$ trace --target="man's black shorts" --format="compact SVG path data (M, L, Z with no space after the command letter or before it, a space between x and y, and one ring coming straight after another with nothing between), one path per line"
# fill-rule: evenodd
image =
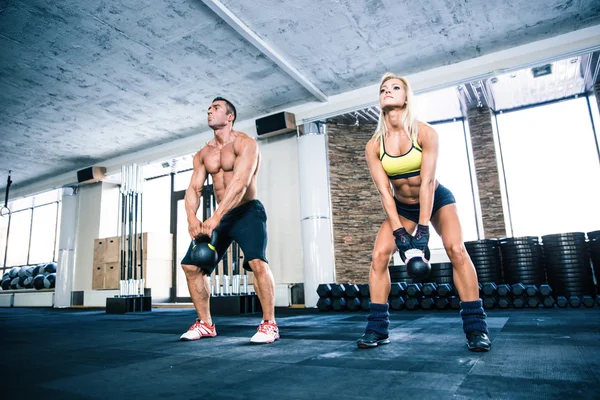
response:
M262 203L258 200L251 200L229 211L222 219L219 225L216 229L218 237L218 241L216 248L219 257L216 265L209 269L204 269L208 275L214 270L225 254L232 241L236 241L244 253L244 261L243 268L251 272L248 262L256 259L260 259L268 263L266 256L267 236L267 231L266 226L267 218L265 210ZM180 264L190 265L194 265L191 259L192 242L186 254Z

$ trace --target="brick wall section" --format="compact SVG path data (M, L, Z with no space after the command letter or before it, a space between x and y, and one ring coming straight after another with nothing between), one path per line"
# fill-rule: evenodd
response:
M328 147L333 223L336 275L338 283L368 283L368 278L371 260L371 254L378 229L386 217L381 204L379 195L370 175L365 158L365 146L375 130L376 125L365 125L355 126L328 124Z
M487 108L475 108L468 111L468 121L472 144L476 177L478 185L483 222L484 238L497 238L506 236L506 232L497 164L493 137L491 111Z

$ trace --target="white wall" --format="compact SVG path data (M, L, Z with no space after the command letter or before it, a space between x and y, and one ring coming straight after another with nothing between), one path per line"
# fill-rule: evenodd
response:
M76 245L76 258L73 289L75 291L90 290L92 281L93 259L93 254L94 240L99 237L100 217L101 211L102 183L97 183L80 187L78 194L78 199L79 203Z
M78 195L79 201L79 208L76 244L76 254L75 275L73 287L73 291L91 290L93 265L94 242L96 238L115 236L117 235L119 212L118 187L113 184L101 182L80 187Z
M300 217L300 200L298 178L298 165L297 140L295 135L289 134L259 140L259 146L261 153L261 166L258 177L258 197L265 206L268 220L267 225L269 240L267 250L267 256L276 283L299 283L304 281Z

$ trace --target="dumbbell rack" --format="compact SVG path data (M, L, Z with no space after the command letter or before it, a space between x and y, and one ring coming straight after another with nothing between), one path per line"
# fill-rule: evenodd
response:
M553 296L551 287L547 284L538 286L519 283L511 285L505 284L486 283L479 285L480 297L486 310L497 308L502 309L512 308L516 309L563 308L567 307L576 308L584 307L589 308L600 306L600 295L596 296L587 295L579 296ZM397 311L405 310L410 311L421 310L425 311L432 310L460 309L460 299L452 284L437 284L432 282L420 283L393 282L388 300L390 310ZM344 284L332 283L318 285L317 292L319 299L316 305L320 311L368 311L370 300L368 284Z

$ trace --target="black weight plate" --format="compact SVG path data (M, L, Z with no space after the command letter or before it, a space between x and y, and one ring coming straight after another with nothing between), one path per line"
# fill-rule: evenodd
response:
M577 273L553 274L549 273L548 276L549 279L564 280L587 280L592 281L594 276L590 273Z
M524 242L535 242L539 241L539 237L535 236L523 236L521 237L506 237L500 238L498 239L500 243L505 243Z
M539 257L516 257L514 258L503 258L502 265L520 265L535 264L539 264L543 262L543 258Z
M575 240L563 241L551 241L553 240L543 242L543 247L546 248L554 248L558 247L559 248L565 246L573 246L578 247L585 246L587 245L587 241L582 239L573 239Z
M500 251L503 253L508 252L529 251L534 251L538 248L538 244L506 244L500 246Z
M522 275L510 275L506 274L508 275L504 275L504 279L512 284L514 283L518 283L522 281L545 281L546 277L544 276L532 274Z
M431 263L432 270L445 271L454 269L452 263L433 263L432 265Z
M584 251L587 246L583 245L574 245L554 246L550 246L545 245L543 248L545 253L550 252L577 252Z
M581 238L585 238L585 233L583 232L568 232L566 233L561 233L542 235L541 238L542 240L549 239L560 239Z
M557 263L547 262L545 265L547 271L554 273L563 273L580 272L591 271L591 267L589 263Z
M499 267L483 267L475 266L476 271L486 273L495 273L503 271L503 269Z
M596 238L600 238L600 230L596 230L596 231L587 232L587 237L590 239Z
M494 238L488 238L484 239L471 241L468 241L464 242L466 246L466 244L491 244L498 243L498 239Z
M453 285L454 283L453 279L449 277L440 277L435 279L434 278L434 282L438 284L442 284L446 283L451 284Z

